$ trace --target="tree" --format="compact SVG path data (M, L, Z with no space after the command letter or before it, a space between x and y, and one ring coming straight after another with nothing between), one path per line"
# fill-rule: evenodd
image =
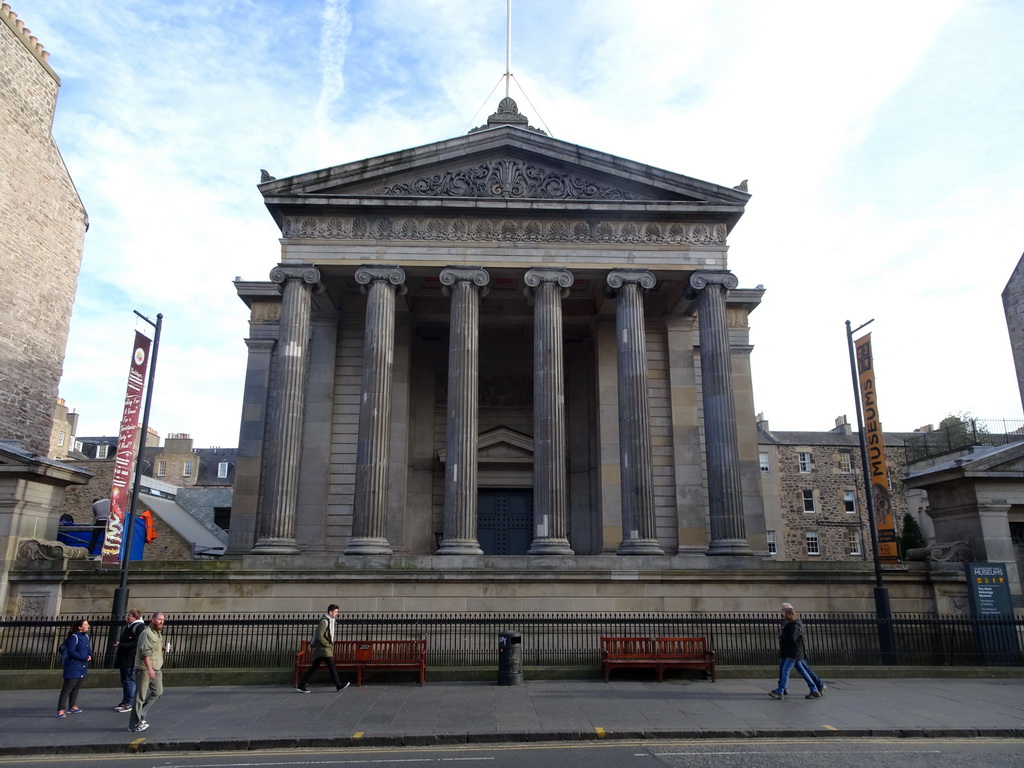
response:
M926 543L919 525L916 519L908 512L904 516L902 524L902 533L899 540L901 556L905 557L906 552L911 549L922 548L926 546Z

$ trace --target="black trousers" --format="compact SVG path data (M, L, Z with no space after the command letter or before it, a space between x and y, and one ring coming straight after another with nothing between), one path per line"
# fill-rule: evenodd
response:
M308 681L316 670L320 667L322 663L326 663L336 687L340 689L342 684L339 678L335 663L333 657L319 657L314 659L311 666L299 682L299 688L305 688Z

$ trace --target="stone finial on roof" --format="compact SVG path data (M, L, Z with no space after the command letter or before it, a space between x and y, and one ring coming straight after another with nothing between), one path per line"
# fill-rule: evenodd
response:
M22 39L25 45L35 54L45 62L49 59L49 54L35 36L31 35L31 31L11 8L10 4L4 3L0 6L0 14L19 35Z
M471 129L469 133L475 132L503 125L511 125L542 134L547 135L545 131L529 125L528 118L520 113L516 102L511 98L506 96L499 103L497 111L488 117L486 125Z

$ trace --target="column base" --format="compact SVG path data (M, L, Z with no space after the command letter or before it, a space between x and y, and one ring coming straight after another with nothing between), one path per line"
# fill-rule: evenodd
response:
M563 538L539 538L534 539L527 553L529 555L573 555L574 553L569 544L568 540Z
M251 554L299 554L299 549L294 539L276 538L265 538L258 541L254 547L250 551Z
M483 551L480 547L477 540L461 539L445 539L441 544L435 555L482 555Z
M663 555L664 551L655 539L627 539L622 541L616 551L616 555Z
M723 539L710 542L706 556L751 556L754 554L749 545L746 539Z
M392 555L393 551L387 539L382 537L360 537L356 538L352 538L344 551L344 555Z

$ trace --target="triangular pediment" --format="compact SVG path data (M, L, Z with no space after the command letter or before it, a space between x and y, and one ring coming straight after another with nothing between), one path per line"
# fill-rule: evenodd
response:
M533 464L533 439L529 436L507 427L501 426L482 433L478 436L477 459L479 465L494 464ZM442 448L438 452L438 457L442 465L446 460L446 449Z
M508 125L475 132L463 137L282 179L270 179L259 185L269 207L334 198L341 205L348 198L381 198L381 203L414 200L497 200L649 203L655 201L715 207L720 213L730 211L740 213L749 196L743 188L727 188L565 142L536 132Z

